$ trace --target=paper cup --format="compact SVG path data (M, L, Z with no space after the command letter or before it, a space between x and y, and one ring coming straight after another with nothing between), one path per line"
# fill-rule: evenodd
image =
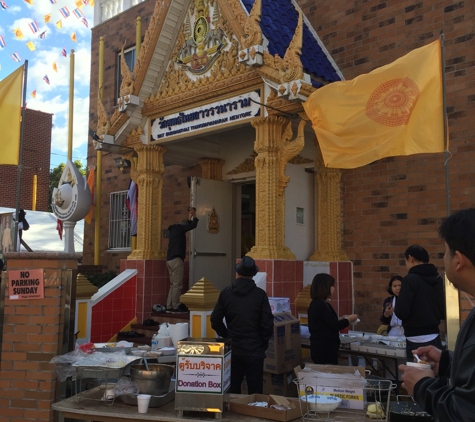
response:
M407 362L406 365L412 367L414 367L420 369L431 369L431 365L429 364L424 364L412 362Z
M141 413L147 413L151 397L151 395L145 394L139 394L137 396L138 412Z

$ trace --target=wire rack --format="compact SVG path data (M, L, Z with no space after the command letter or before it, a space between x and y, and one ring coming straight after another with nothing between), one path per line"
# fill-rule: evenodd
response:
M389 419L389 407L391 394L397 386L389 380L379 379L366 379L362 381L361 387L353 393L344 392L345 388L335 389L333 393L327 393L331 389L325 386L325 379L315 377L314 381L309 382L307 377L305 383L296 378L294 382L297 386L300 398L300 407L303 421L338 422L366 422L370 421L381 422L387 422ZM326 405L323 403L329 395L341 398L340 405L334 410L329 411L325 409ZM373 413L369 416L368 408L374 410L376 406L378 413ZM345 385L343 378L341 385Z
M75 397L77 402L84 400L90 400L101 401L108 405L113 405L115 398L114 394L109 395L107 392L113 389L117 381L124 373L125 368L113 368L91 367L76 367L76 393Z

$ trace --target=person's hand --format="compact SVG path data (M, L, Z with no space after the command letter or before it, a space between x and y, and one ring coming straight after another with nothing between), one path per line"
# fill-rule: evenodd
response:
M431 369L437 376L439 372L439 363L441 358L442 352L441 350L432 345L420 347L412 351L413 354L417 354L420 359L426 362L431 365Z
M388 318L393 315L394 309L391 303L388 303L384 312L384 316L387 318Z
M194 207L188 207L189 214L189 218L187 219L192 220L196 215L196 208Z
M430 369L421 369L414 367L407 366L403 364L398 366L399 370L403 372L401 378L403 382L402 387L406 389L409 395L412 397L414 393L414 387L417 382L421 379L427 377L435 378L435 373Z
M350 323L354 323L358 319L358 315L356 314L350 314L352 315L347 315L346 317Z

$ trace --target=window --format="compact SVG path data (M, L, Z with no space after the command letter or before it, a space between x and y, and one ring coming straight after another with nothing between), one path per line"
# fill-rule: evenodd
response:
M133 72L135 66L136 58L136 49L137 48L133 47L129 49L124 51L124 57L128 67L131 72ZM117 76L116 81L117 79L116 94L116 98L119 98L120 94L120 86L122 81L121 70L121 54L123 53L119 53L117 57L118 59L117 72Z
M296 223L299 224L304 224L304 208L301 208L297 207L296 210Z
M111 192L110 199L109 235L108 249L111 250L125 249L130 250L130 214L126 205L127 191Z

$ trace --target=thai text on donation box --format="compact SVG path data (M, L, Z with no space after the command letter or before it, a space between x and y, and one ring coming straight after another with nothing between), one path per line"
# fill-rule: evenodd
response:
M231 370L231 339L193 338L188 338L178 341L177 348L176 383L175 392L175 410L187 411L223 412L224 408L224 394L230 388Z

